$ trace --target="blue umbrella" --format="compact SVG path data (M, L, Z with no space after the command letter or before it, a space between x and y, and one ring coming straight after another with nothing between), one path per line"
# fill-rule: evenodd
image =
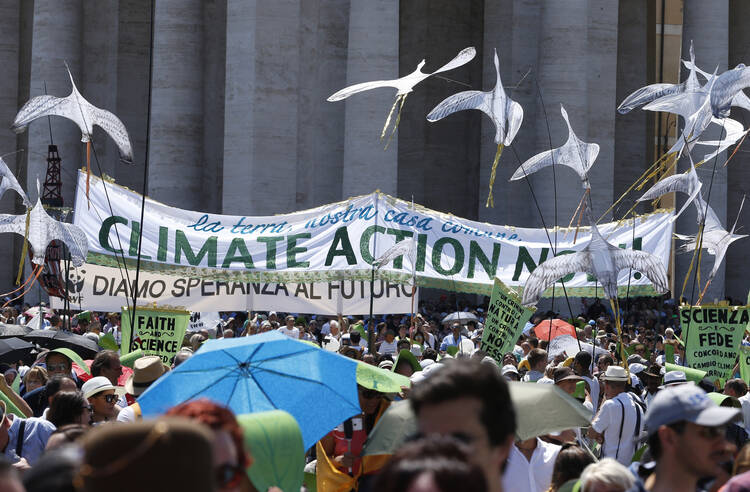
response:
M309 448L341 422L361 412L358 398L355 361L273 331L248 337L207 341L195 355L161 378L137 399L144 416L157 415L180 403L197 398L207 398L227 406L237 415L279 409L290 413L297 421L300 427L305 448Z

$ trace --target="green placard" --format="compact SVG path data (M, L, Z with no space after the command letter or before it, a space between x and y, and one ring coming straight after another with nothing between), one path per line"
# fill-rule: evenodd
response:
M500 364L504 353L511 351L523 328L534 312L533 308L529 309L522 306L520 296L495 277L491 299L488 308L480 348Z
M746 383L750 381L750 346L740 346L740 376Z
M131 320L132 314L131 309L124 307L122 311L121 321L122 336L121 353L124 355L140 349L144 355L159 355L165 364L171 364L176 353L180 349L190 317L189 311L139 307L135 310L135 319L131 327Z
M728 379L732 377L732 373L744 332L750 318L750 306L728 306L707 305L703 306L680 306L680 316L683 332L687 331L686 346L686 353L687 365L692 368L706 371L708 380L714 381L719 378Z

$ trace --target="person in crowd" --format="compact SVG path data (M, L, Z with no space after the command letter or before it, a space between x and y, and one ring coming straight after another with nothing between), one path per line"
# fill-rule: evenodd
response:
M397 349L397 343L395 340L395 333L391 330L387 330L385 334L385 338L380 344L378 348L378 352L381 356L384 355L391 355L396 353ZM385 324L382 325L385 327Z
M629 470L617 461L611 458L604 458L599 461L588 465L581 474L580 481L581 483L580 492L627 492L633 485L636 479Z
M166 413L167 416L182 417L197 421L206 426L213 431L213 468L216 472L216 481L217 489L221 492L239 492L248 486L249 480L245 471L253 462L252 458L245 448L243 433L233 413L228 409L206 399L199 399L175 406Z
M74 443L84 435L92 427L87 423L85 424L79 424L73 423L57 427L50 437L45 448L45 453L51 450L59 448L68 444Z
M501 373L504 378L508 381L520 381L520 376L518 370L513 364L505 364L501 369Z
M109 334L113 336L118 345L120 345L122 336L121 329L121 322L120 313L112 312L107 315L107 322L103 328L105 334Z
M92 419L93 409L81 391L63 391L55 394L52 399L45 418L57 428L72 424L89 425Z
M46 368L39 366L34 366L27 371L23 378L23 382L21 386L21 396L45 385L49 379Z
M644 423L643 410L640 406L626 390L628 379L628 374L624 367L612 365L608 367L606 372L602 378L605 384L605 394L606 400L602 404L587 433L589 437L603 444L601 456L613 458L624 465L629 465L635 451L635 445L640 438Z
M292 315L287 315L285 319L285 326L279 327L278 331L291 338L298 339L300 338L300 330L295 325L295 317Z
M92 408L91 420L94 425L108 421L116 420L119 410L116 404L118 398L115 394L115 388L109 380L109 379L103 376L97 376L90 379L82 386L81 390L85 399L87 399Z
M528 354L527 359L530 370L524 375L523 380L525 382L536 382L545 377L545 373L547 366L547 352L540 348L534 348Z
M659 390L662 381L661 368L662 367L655 363L639 374L645 386L641 397L648 407Z
M535 437L522 441L516 441L511 448L503 478L503 490L523 492L544 492L550 487L555 461L561 449L558 445L549 443Z
M724 464L730 462L735 449L725 439L726 425L739 415L739 409L718 406L697 386L687 384L665 388L657 393L647 411L645 417L650 452L656 464L653 473L643 480L636 483L632 490L637 492L684 491L696 491L699 480L709 477L728 477Z
M591 373L592 363L592 356L590 352L580 351L575 356L572 366L573 371L585 381L588 389L592 406L592 411L596 413L599 405L600 387L598 379L594 378Z
M380 417L389 404L382 393L358 385L358 394L360 406L362 413L347 420L340 424L320 441L322 449L338 469L352 476L358 476L361 472L361 455L364 443Z
M128 405L119 412L117 416L117 421L122 422L132 422L142 418L141 410L136 400L147 388L169 370L162 362L161 356L144 356L135 360L133 367L133 373L128 379L125 384L126 397Z
M409 400L417 419L418 432L422 435L459 435L471 445L471 461L481 468L487 482L487 490L491 492L503 491L502 472L513 445L516 422L515 412L506 382L497 369L473 360L456 360L447 362L445 366L413 388Z
M112 385L117 386L119 378L122 376L122 366L120 362L119 355L114 350L101 350L95 357L91 364L90 369L92 377L103 376L107 378L111 383Z
M159 419L133 423L126 425L105 425L91 430L82 438L83 456L75 480L79 492L98 492L110 490L157 491L199 491L212 492L216 490L216 475L222 473L211 465L213 461L214 433L204 425L180 417L163 417ZM128 454L122 450L132 450Z
M750 394L748 394L748 386L746 382L739 378L728 379L724 386L723 394L737 398L741 405L743 424L746 431L750 434Z
M24 419L12 414L7 413L5 402L0 399L0 449L5 457L20 470L24 470L33 465L43 453L49 437L55 431L55 426L49 421L35 417L31 417Z
M440 352L446 352L449 346L460 347L463 336L461 333L462 327L459 322L453 322L451 325L451 333L445 336L442 340L440 347Z
M586 467L595 461L593 456L588 452L574 443L570 442L562 443L561 448L555 460L550 485L546 492L557 492L567 482L579 478Z
M33 391L28 393L24 396L24 400L32 410L33 417L45 417L45 412L49 406L54 395L60 391L75 391L79 388L70 376L57 373L48 380L46 385Z
M20 475L16 467L12 466L11 462L4 458L0 457L0 492L25 492L25 489L21 480Z
M481 469L471 459L471 452L468 446L449 436L430 436L403 446L393 457L376 478L372 490L383 492L451 492L459 490L463 492L483 492L487 490L487 484Z
M182 347L175 355L171 367L172 370L184 362L193 355L193 351L187 347Z

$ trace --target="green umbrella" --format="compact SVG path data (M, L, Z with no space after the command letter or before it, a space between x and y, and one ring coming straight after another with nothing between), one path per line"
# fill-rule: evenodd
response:
M82 369L88 374L91 374L88 365L84 361L77 353L70 349L66 348L57 348L50 351L49 353L59 353L66 356L78 365Z
M384 393L400 393L402 387L410 387L410 382L409 378L399 374L379 368L361 361L356 361L358 362L356 374L357 383L365 388L375 390Z
M139 358L145 355L141 348L134 351L120 356L120 360L121 364L132 369L135 361Z
M250 452L254 461L247 471L249 477L256 489L264 491L273 486L279 487L283 491L300 490L304 478L305 454L301 431L295 419L287 412L279 410L240 415L236 418L243 429L245 445Z
M536 383L510 382L509 387L516 415L516 439L525 440L538 436L560 431L590 425L592 413L580 403L556 386ZM404 442L405 438L417 431L416 421L408 401L400 401L392 404L381 417L369 436L363 450L363 456L372 455L392 454Z
M688 381L693 381L697 383L703 380L706 376L708 372L697 369L681 366L673 364L667 362L665 365L666 372L677 371L683 371Z
M395 372L395 370L401 360L404 360L408 362L412 368L415 373L422 370L421 366L414 355L410 350L402 349L397 355L391 370Z
M711 392L706 395L718 406L721 406L728 398L732 402L731 406L737 408L741 408L741 404L738 399L731 396L715 392Z

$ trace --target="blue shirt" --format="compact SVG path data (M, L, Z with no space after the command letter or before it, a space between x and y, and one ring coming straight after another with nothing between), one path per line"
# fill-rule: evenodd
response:
M459 334L459 336L457 340L452 333L444 337L441 344L440 350L445 352L448 346L460 346L461 338L462 340L462 335Z
M56 428L51 422L40 418L33 417L26 419L21 419L16 416L7 415L6 418L12 418L11 425L8 431L9 440L3 454L13 463L17 462L21 458L25 458L28 463L33 466L43 453L49 438ZM16 453L18 442L20 429L20 425L23 420L26 421L23 437L23 448L20 457Z

